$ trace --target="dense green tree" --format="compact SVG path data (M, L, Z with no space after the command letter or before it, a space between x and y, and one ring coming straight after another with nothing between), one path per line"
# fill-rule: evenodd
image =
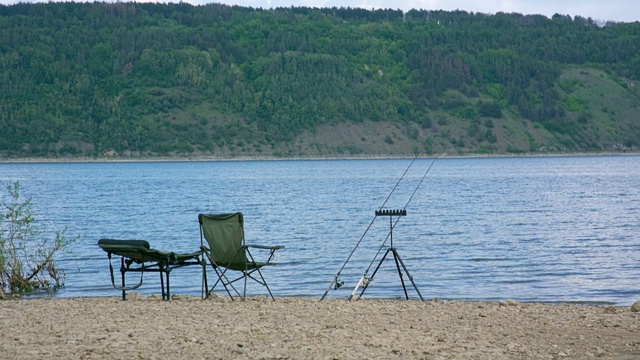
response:
M212 150L213 143L233 143L232 137L245 137L250 141L273 144L290 141L302 131L346 121L384 120L417 123L417 128L431 129L431 115L441 112L465 120L481 117L499 119L507 112L533 123L542 123L550 131L573 137L577 117L582 116L581 124L588 123L588 115L575 110L576 103L560 85L560 73L569 66L584 65L602 69L621 78L640 80L640 23L596 24L593 20L556 14L551 19L544 16L500 13L493 15L461 11L387 10L294 7L269 10L214 4L195 6L184 3L83 3L65 2L0 5L0 132L0 153L7 155L99 155L108 151L133 151L141 154L182 153L199 148ZM474 128L474 135L487 133L495 143L495 134ZM448 98L451 91L463 97ZM637 127L626 132L636 134Z

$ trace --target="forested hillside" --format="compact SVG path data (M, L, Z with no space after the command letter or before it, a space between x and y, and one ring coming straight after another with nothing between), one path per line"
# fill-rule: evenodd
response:
M216 4L82 3L62 3L0 5L0 157L221 156L321 156L410 154L424 147L427 153L471 154L636 151L640 148L640 22L598 24L582 17L527 15L432 11L367 10L344 8L283 8L266 10Z

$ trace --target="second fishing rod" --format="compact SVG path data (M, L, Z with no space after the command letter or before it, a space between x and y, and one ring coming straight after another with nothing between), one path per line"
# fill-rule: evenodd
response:
M340 278L342 272L350 260L372 226L378 216L378 213L383 210L385 206L414 163L420 156L423 152L419 152L414 157L380 207L376 212L376 216L372 219L368 226L342 265L325 291L320 300L321 301L325 298L331 289L338 289L344 284ZM406 208L420 186L439 154L437 154L430 165L428 169L423 176L420 181L403 210L406 212ZM365 279L371 265L369 267L359 282L354 291L355 292ZM376 258L389 237L389 234L376 255ZM396 224L393 224L390 230L392 231ZM353 293L352 295L349 299L353 298ZM375 261L375 257L372 262Z

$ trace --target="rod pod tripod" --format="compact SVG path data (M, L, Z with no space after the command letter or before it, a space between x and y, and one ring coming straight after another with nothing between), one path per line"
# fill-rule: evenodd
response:
M361 298L371 281L372 281L380 267L391 251L393 256L398 273L407 301L409 298L405 284L402 269L406 275L407 275L420 299L420 300L424 301L424 300L407 268L401 258L393 244L393 222L392 220L393 216L406 216L407 212L404 208L403 210L375 210L375 216L389 216L390 232L390 245L373 272L371 277L366 280L359 296Z

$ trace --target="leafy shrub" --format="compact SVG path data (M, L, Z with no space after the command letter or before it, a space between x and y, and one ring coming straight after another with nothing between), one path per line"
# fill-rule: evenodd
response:
M69 239L65 238L66 228L56 233L55 238L52 242L44 236L43 231L36 227L34 218L31 212L31 198L21 199L19 181L7 185L7 196L0 198L0 290L5 289L13 293L26 293L39 290L48 291L54 291L64 286L64 271L57 268L54 257L58 253L64 250L79 237Z

